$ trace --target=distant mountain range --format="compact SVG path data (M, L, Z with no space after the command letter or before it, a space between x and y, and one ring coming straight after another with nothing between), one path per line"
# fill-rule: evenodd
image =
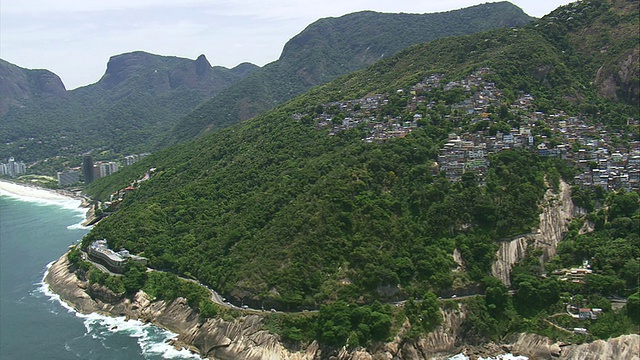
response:
M311 88L390 56L411 45L426 42L440 37L472 33L498 27L523 25L533 20L520 9L507 2L478 5L466 9L434 14L383 14L368 11L318 20L286 44L280 59L262 68L246 63L231 69L212 67L204 56L192 60L136 52L114 56L110 59L104 76L95 84L68 91L56 75L46 70L26 70L5 61L0 62L0 158L13 156L24 161L32 161L57 156L68 157L91 151L109 156L154 150L170 144L189 139L205 131L221 128L256 115L281 103Z
M258 67L251 64L241 64L234 68L212 67L203 55L196 60L155 55L142 52L134 52L111 57L105 74L97 83L73 90L67 91L58 76L46 70L27 70L4 61L0 61L0 76L3 80L0 86L0 142L0 157L12 156L27 161L63 155L68 156L99 149L121 154L150 150L158 136L172 127L176 121L202 102L255 71Z

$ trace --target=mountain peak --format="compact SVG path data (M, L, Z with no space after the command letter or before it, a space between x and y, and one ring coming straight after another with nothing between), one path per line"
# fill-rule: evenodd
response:
M136 51L134 52L121 54L112 56L109 60L106 71L100 82L108 88L112 88L116 86L140 69L145 67L149 62L152 54L140 51Z
M6 113L12 105L20 106L27 100L37 98L61 98L66 96L67 92L62 80L55 74L50 71L41 69L37 70L25 69L0 59L0 100L0 114Z
M206 58L204 54L202 54L198 56L198 57L195 61L196 74L199 76L203 75L212 68L211 64L209 62Z

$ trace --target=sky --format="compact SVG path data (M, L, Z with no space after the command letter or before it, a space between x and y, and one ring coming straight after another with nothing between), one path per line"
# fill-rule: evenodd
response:
M211 64L231 68L243 62L250 62L262 66L278 59L285 43L313 22L323 17L334 17L362 10L371 10L380 12L429 13L453 10L480 4L487 0L392 0L178 0L0 0L0 58L21 67L31 69L48 69L61 77L68 90L97 82L104 73L110 56L140 50L156 54L194 59L203 53ZM573 2L568 0L511 0L531 16L541 17L558 7Z

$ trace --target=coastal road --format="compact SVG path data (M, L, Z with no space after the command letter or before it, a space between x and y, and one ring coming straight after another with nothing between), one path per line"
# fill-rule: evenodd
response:
M188 281L203 287L209 291L211 295L210 298L213 303L226 308L251 313L260 313L266 311L263 309L257 309L248 307L247 305L237 306L231 303L218 293L206 285L194 279L175 275L181 280ZM83 258L83 260L91 262L95 267L104 272L116 276L122 276L122 274L115 273L110 271L104 266L91 260L84 251L81 251ZM455 295L450 298L438 298L442 301L460 301L469 298L479 296L484 296L481 294L471 294L467 295L457 296ZM152 269L154 268L147 267L147 272L162 272L164 273L175 274L167 271ZM406 300L395 302L392 305L399 306L404 306ZM286 313L283 311L277 311L273 310L272 313ZM319 310L308 310L302 312L316 312ZM415 302L421 302L421 299L416 299Z

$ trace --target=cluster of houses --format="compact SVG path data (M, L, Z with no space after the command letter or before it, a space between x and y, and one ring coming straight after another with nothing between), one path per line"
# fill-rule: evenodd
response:
M589 319L594 320L598 319L598 316L602 314L603 310L599 308L581 308L571 305L567 307L567 311L569 315L576 319L585 320Z
M529 94L523 94L511 103L507 103L504 94L488 79L493 72L488 68L481 68L459 81L445 82L443 74L432 74L407 91L398 88L395 98L402 97L406 103L401 115L391 116L385 109L390 103L392 97L388 94L379 94L359 99L325 104L313 114L294 114L294 118L299 120L306 116L312 117L318 129L327 129L330 136L349 129L361 127L368 129L368 135L361 140L368 142L376 142L405 136L418 127L431 109L443 104L434 100L428 94L435 90L445 93L451 91L463 94L460 101L450 104L444 118L455 124L464 124L465 131L450 134L439 155L437 162L433 167L435 172L443 172L450 181L459 181L464 173L472 171L482 179L489 167L489 155L504 150L521 148L530 150L542 156L556 157L574 162L583 171L575 179L576 184L584 187L601 186L606 190L631 189L640 189L640 141L629 139L628 135L607 131L601 126L588 124L584 117L569 116L563 112L547 114L535 110L535 98ZM505 127L504 117L518 120ZM631 141L619 141L624 138Z
M561 269L553 271L552 274L558 276L560 281L567 281L580 284L585 284L584 277L594 272L592 270L588 260L584 260L582 266L577 268L565 269Z
M156 169L157 168L151 168L143 177L139 179L134 181L128 186L118 190L111 194L109 200L99 204L99 208L103 211L108 213L115 211L118 205L123 201L127 194L136 189L137 186L141 183L148 180Z

